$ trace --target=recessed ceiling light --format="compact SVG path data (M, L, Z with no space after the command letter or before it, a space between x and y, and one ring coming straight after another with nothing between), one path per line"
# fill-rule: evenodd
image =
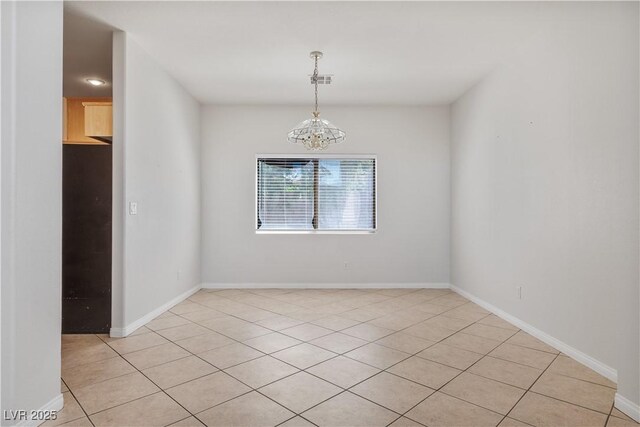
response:
M106 84L107 83L103 80L94 78L89 78L85 80L87 81L86 82L94 86L101 86Z

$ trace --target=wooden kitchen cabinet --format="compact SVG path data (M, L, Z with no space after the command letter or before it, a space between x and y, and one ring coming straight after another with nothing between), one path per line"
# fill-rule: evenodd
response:
M102 145L111 143L112 133L112 98L82 98L68 97L63 99L63 143L68 144L91 144Z
M84 134L89 137L106 142L111 142L113 132L112 129L112 101L107 102L83 102L84 110Z

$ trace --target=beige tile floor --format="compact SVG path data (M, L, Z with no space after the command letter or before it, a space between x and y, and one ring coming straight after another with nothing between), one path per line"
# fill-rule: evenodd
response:
M66 335L62 337L62 385L65 407L54 424L73 426L202 426L388 426L638 426L613 406L615 384L545 344L449 290L422 289L334 290L267 289L249 290L202 290L126 338L116 339L103 335Z

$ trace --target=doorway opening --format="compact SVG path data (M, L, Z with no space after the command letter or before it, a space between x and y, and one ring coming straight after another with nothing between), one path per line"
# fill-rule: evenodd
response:
M63 104L63 124L62 147L63 155L62 216L62 334L99 333L108 333L111 327L112 285L112 88L112 30L108 27L65 9L64 21Z

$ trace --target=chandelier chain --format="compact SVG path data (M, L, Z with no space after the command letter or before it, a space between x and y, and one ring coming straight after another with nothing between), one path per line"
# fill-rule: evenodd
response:
M316 54L315 59L315 66L314 70L313 79L315 88L315 98L314 111L315 113L319 113L318 108L318 57Z

